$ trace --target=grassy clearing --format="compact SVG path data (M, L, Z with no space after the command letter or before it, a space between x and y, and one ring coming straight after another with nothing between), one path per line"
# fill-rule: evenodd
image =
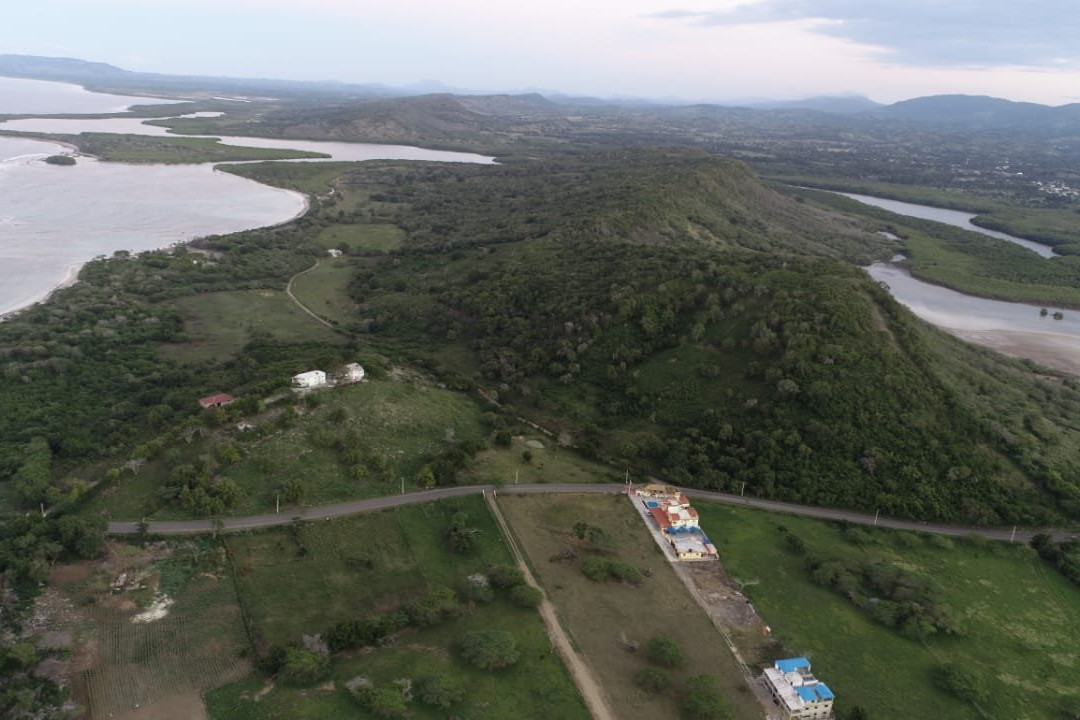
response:
M304 305L320 316L336 324L346 324L357 320L357 306L348 295L348 287L355 274L355 265L348 258L325 258L320 261L318 267L297 277L293 284L293 293Z
M1063 717L1062 712L1080 701L1074 677L1080 665L1080 592L1036 558L1029 548L969 540L952 540L901 532L867 530L871 542L860 547L846 540L840 528L829 523L696 502L706 529L717 543L729 571L744 582L747 595L791 652L811 657L816 673L837 692L839 707L863 706L875 720L921 717L1047 719ZM803 559L787 549L777 528L780 524L802 539L810 552L825 557L858 560L878 557L900 564L905 570L934 579L942 586L944 602L962 616L964 637L912 641L873 621L834 591L812 584ZM942 663L955 663L978 673L989 691L980 711L938 689L932 681L934 669Z
M405 231L395 225L384 223L358 224L336 225L326 228L315 238L315 242L326 249L341 248L344 244L350 251L369 250L386 252L400 248L405 238Z
M242 459L219 470L219 475L236 481L242 496L230 514L243 515L273 512L284 481L294 479L300 481L301 503L306 506L400 493L402 477L407 491L418 490L413 478L428 457L439 454L455 443L480 443L486 434L479 407L468 395L405 381L369 379L364 382L315 394L316 405L300 404L302 413L292 425L282 428L275 421L281 408L272 408L252 420L257 429L253 432L240 432L231 427L172 449L178 454L171 460L162 456L143 465L134 476L125 474L120 482L88 500L83 512L88 515L105 514L111 519L134 518L173 519L193 517L190 512L161 500L159 490L167 484L170 469L177 463L196 462L201 455L215 455L216 447L224 441L235 442L242 452ZM365 470L361 476L342 459L340 451L320 444L315 436L338 438L347 434L361 439L357 448ZM282 501L283 512L294 506Z
M163 345L161 351L170 358L190 362L228 359L254 338L267 337L286 342L341 342L340 336L318 323L296 306L284 292L263 289L207 293L180 298L172 302L184 317L185 327L189 340L183 343Z
M642 656L622 647L626 639L644 643L657 634L667 636L680 644L686 659L684 670L672 672L679 681L702 672L715 677L736 718L761 718L760 706L744 683L737 666L714 627L677 578L637 514L624 496L500 496L499 501L540 582L546 589L572 639L599 677L618 717L678 718L676 705L670 696L646 694L632 683L633 674L648 665ZM572 534L572 526L581 520L602 528L612 539L611 548L602 555L629 563L650 573L641 586L611 583L598 584L585 578L575 561L550 562L549 558L571 547L580 559L595 554Z
M448 390L390 380L368 380L363 383L319 394L320 404L294 426L269 436L252 447L243 461L229 469L226 474L237 482L245 495L235 514L273 510L277 488L288 478L300 479L303 489L302 502L307 505L399 493L403 477L407 491L418 489L413 480L427 457L440 453L454 442L479 442L486 432L481 422L479 408L468 396ZM320 430L341 434L353 432L362 439L363 464L369 469L364 477L355 477L333 449L318 447L311 439Z
M462 484L488 484L505 485L539 483L594 483L621 480L611 468L583 458L571 449L561 448L552 440L544 436L515 436L510 447L494 447L481 451L463 474ZM529 452L530 460L526 462L523 457L524 452Z
M481 497L475 496L291 528L229 537L227 541L234 562L240 594L259 642L282 643L299 640L302 633L323 632L333 623L392 609L436 585L454 586L470 574L483 571L491 564L510 564L510 555ZM213 718L366 718L371 716L353 702L342 687L347 680L361 674L383 687L402 677L414 678L431 671L445 674L464 685L467 699L453 710L458 717L516 718L588 718L583 703L575 692L564 667L550 651L550 645L536 611L515 608L500 598L489 604L475 605L464 616L427 629L402 631L389 645L334 657L333 684L306 691L279 686L256 700L264 681L256 678L222 688L206 697ZM492 627L515 634L523 659L507 670L489 674L467 667L457 655L456 640L465 632ZM450 552L443 535L455 512L465 512L479 532L476 549L466 556ZM447 716L412 702L412 717L434 718Z

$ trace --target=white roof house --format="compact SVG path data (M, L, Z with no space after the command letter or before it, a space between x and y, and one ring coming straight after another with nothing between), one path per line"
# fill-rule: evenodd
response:
M292 386L295 388L312 388L327 386L327 377L325 372L320 370L313 370L298 374L292 377Z
M362 381L365 375L364 368L358 363L350 363L345 366L341 376L341 383L356 383Z

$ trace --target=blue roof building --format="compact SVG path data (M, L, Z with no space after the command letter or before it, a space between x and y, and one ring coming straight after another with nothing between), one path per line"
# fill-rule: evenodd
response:
M785 720L830 720L833 716L833 708L834 694L828 686L812 675L810 661L804 657L777 660L773 667L765 669L762 678L765 687L769 689L775 703L782 709Z

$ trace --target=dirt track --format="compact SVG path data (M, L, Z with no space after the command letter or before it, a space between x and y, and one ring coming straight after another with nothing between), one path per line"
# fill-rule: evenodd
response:
M543 598L538 609L550 639L555 649L563 660L592 717L596 720L615 720L615 716L600 684L590 667L574 650L556 615L554 607L535 579L513 537L495 499L495 492L485 493L485 498L516 561L529 585L541 591Z

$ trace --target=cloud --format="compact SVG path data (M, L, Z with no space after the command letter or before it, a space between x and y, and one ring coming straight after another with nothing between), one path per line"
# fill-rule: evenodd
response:
M1080 62L1080 6L1072 0L905 0L758 0L721 11L674 9L651 13L649 17L703 27L743 25L813 19L821 22L814 26L814 31L886 50L883 58L908 65L931 66L1042 66L1059 67Z

